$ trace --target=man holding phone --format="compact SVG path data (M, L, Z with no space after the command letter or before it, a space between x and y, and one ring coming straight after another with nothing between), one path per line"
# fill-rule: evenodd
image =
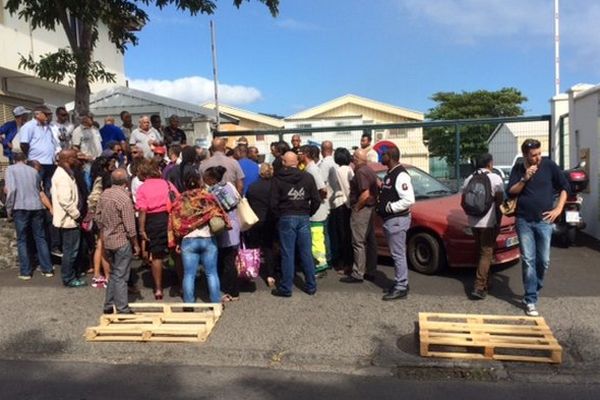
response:
M524 162L515 165L511 172L508 187L508 196L513 197L518 196L516 218L517 233L519 237L523 272L524 295L523 300L526 314L530 316L538 316L537 303L539 292L543 286L543 279L550 262L550 245L554 221L559 217L563 209L569 189L568 183L557 164L550 159L542 157L541 144L537 139L526 139L521 146ZM555 205L554 201L554 193L560 194Z

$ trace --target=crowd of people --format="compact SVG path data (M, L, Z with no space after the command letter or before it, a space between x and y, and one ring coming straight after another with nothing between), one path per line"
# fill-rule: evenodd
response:
M411 224L411 206L416 202L410 175L400 162L400 149L391 146L380 157L387 170L382 180L368 164L379 160L366 133L353 153L326 140L318 146L302 145L300 136L293 135L291 145L283 141L271 143L270 163L242 138L231 149L224 138L215 138L208 149L189 144L175 114L164 127L159 115L140 117L136 128L128 111L120 113L121 125L117 126L114 118L107 116L101 129L92 114L82 114L76 127L63 106L53 112L42 104L31 111L19 106L13 110L14 120L0 127L0 135L9 164L5 178L6 208L16 227L21 280L30 280L37 266L45 278L54 276L52 255L61 257L61 280L66 288L86 287L85 274L91 274L91 286L106 289L104 313L129 313L128 292L138 291L130 262L138 256L151 273L155 300L163 300L163 274L166 262L176 270L179 293L185 303L196 302L196 274L202 265L211 303L240 300L240 249L260 249L262 275L275 297L291 297L297 268L304 273L303 291L310 296L317 292L317 278L331 268L339 273L341 283L356 284L372 279L378 262L373 218L377 215L383 220L383 229L395 268L394 282L381 298L385 301L405 298L409 293L405 236ZM538 143L525 143L526 168L512 171L508 193L519 196L517 223L523 256L527 313L536 315L535 304L549 260L548 223L559 215L564 199L553 209L538 194L562 188L566 183L558 178L555 165L541 160ZM481 255L472 298L484 298L488 290L489 268L501 214L492 206L483 216L469 219ZM496 206L503 198L502 184L490 176ZM248 227L240 207L247 202L257 218ZM479 158L480 170L490 172L494 162L490 155ZM527 235L544 239L542 245L530 247Z

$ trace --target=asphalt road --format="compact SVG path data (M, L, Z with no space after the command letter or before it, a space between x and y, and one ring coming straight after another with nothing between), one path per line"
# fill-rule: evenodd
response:
M240 399L252 400L287 399L291 400L308 399L343 399L347 400L384 399L475 399L485 396L486 400L539 400L559 399L596 400L600 395L600 386L592 384L565 385L541 383L515 383L444 380L404 380L393 376L385 377L355 376L326 373L301 373L254 368L211 368L192 366L172 366L116 365L77 363L0 361L0 396L4 399L68 400L117 399Z
M60 369L49 363L59 361L71 366L81 362L85 369L74 374L81 377L74 385L97 387L102 375L82 375L88 367L97 372L107 368L128 368L133 364L166 371L177 368L186 383L195 381L184 372L188 367L200 372L204 368L237 367L242 375L246 369L260 367L275 372L295 371L305 373L321 372L354 376L389 377L390 371L399 371L402 379L424 379L451 371L455 378L484 376L486 381L540 384L600 382L600 300L597 295L600 281L600 249L597 242L585 242L584 246L567 249L553 248L551 265L539 305L540 310L564 349L562 365L557 366L530 364L490 362L461 362L419 357L417 322L419 312L449 312L506 315L523 315L519 302L522 291L520 264L495 269L492 290L486 300L476 302L466 299L472 284L474 270L453 270L434 277L410 273L410 293L408 299L394 302L381 302L381 287L388 285L394 269L382 259L376 281L355 285L341 284L334 272L319 280L317 296L308 296L297 289L290 299L274 298L261 280L254 289L243 293L239 302L229 303L207 342L194 344L150 343L87 343L83 337L86 327L98 324L104 293L103 288L64 289L58 276L48 279L36 273L32 281L18 281L17 270L0 270L0 359L8 362L1 367L4 375L15 372L5 367L10 360L40 362L40 367L32 366L32 371L42 370L50 365L47 374L58 373ZM131 301L153 301L149 271L142 271L141 276L142 296ZM205 292L204 279L198 279L200 292ZM166 296L165 301L178 302L179 298Z

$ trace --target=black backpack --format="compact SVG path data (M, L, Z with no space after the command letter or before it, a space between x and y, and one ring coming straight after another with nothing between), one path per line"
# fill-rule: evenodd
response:
M482 217L489 211L493 204L494 200L492 193L491 183L487 172L476 171L472 176L469 182L462 193L461 206L466 214L475 217Z

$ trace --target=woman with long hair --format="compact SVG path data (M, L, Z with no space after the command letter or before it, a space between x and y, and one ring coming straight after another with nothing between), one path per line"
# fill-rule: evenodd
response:
M115 170L116 166L114 158L101 156L94 160L91 167L92 190L87 200L88 211L83 224L84 229L91 224L98 202L103 191L111 186L111 172ZM93 231L95 238L95 247L92 260L93 264L93 274L91 286L101 288L107 288L107 280L110 274L110 265L104 256L104 249L102 237L99 235L99 231L94 227ZM100 272L101 266L104 273L104 277Z

